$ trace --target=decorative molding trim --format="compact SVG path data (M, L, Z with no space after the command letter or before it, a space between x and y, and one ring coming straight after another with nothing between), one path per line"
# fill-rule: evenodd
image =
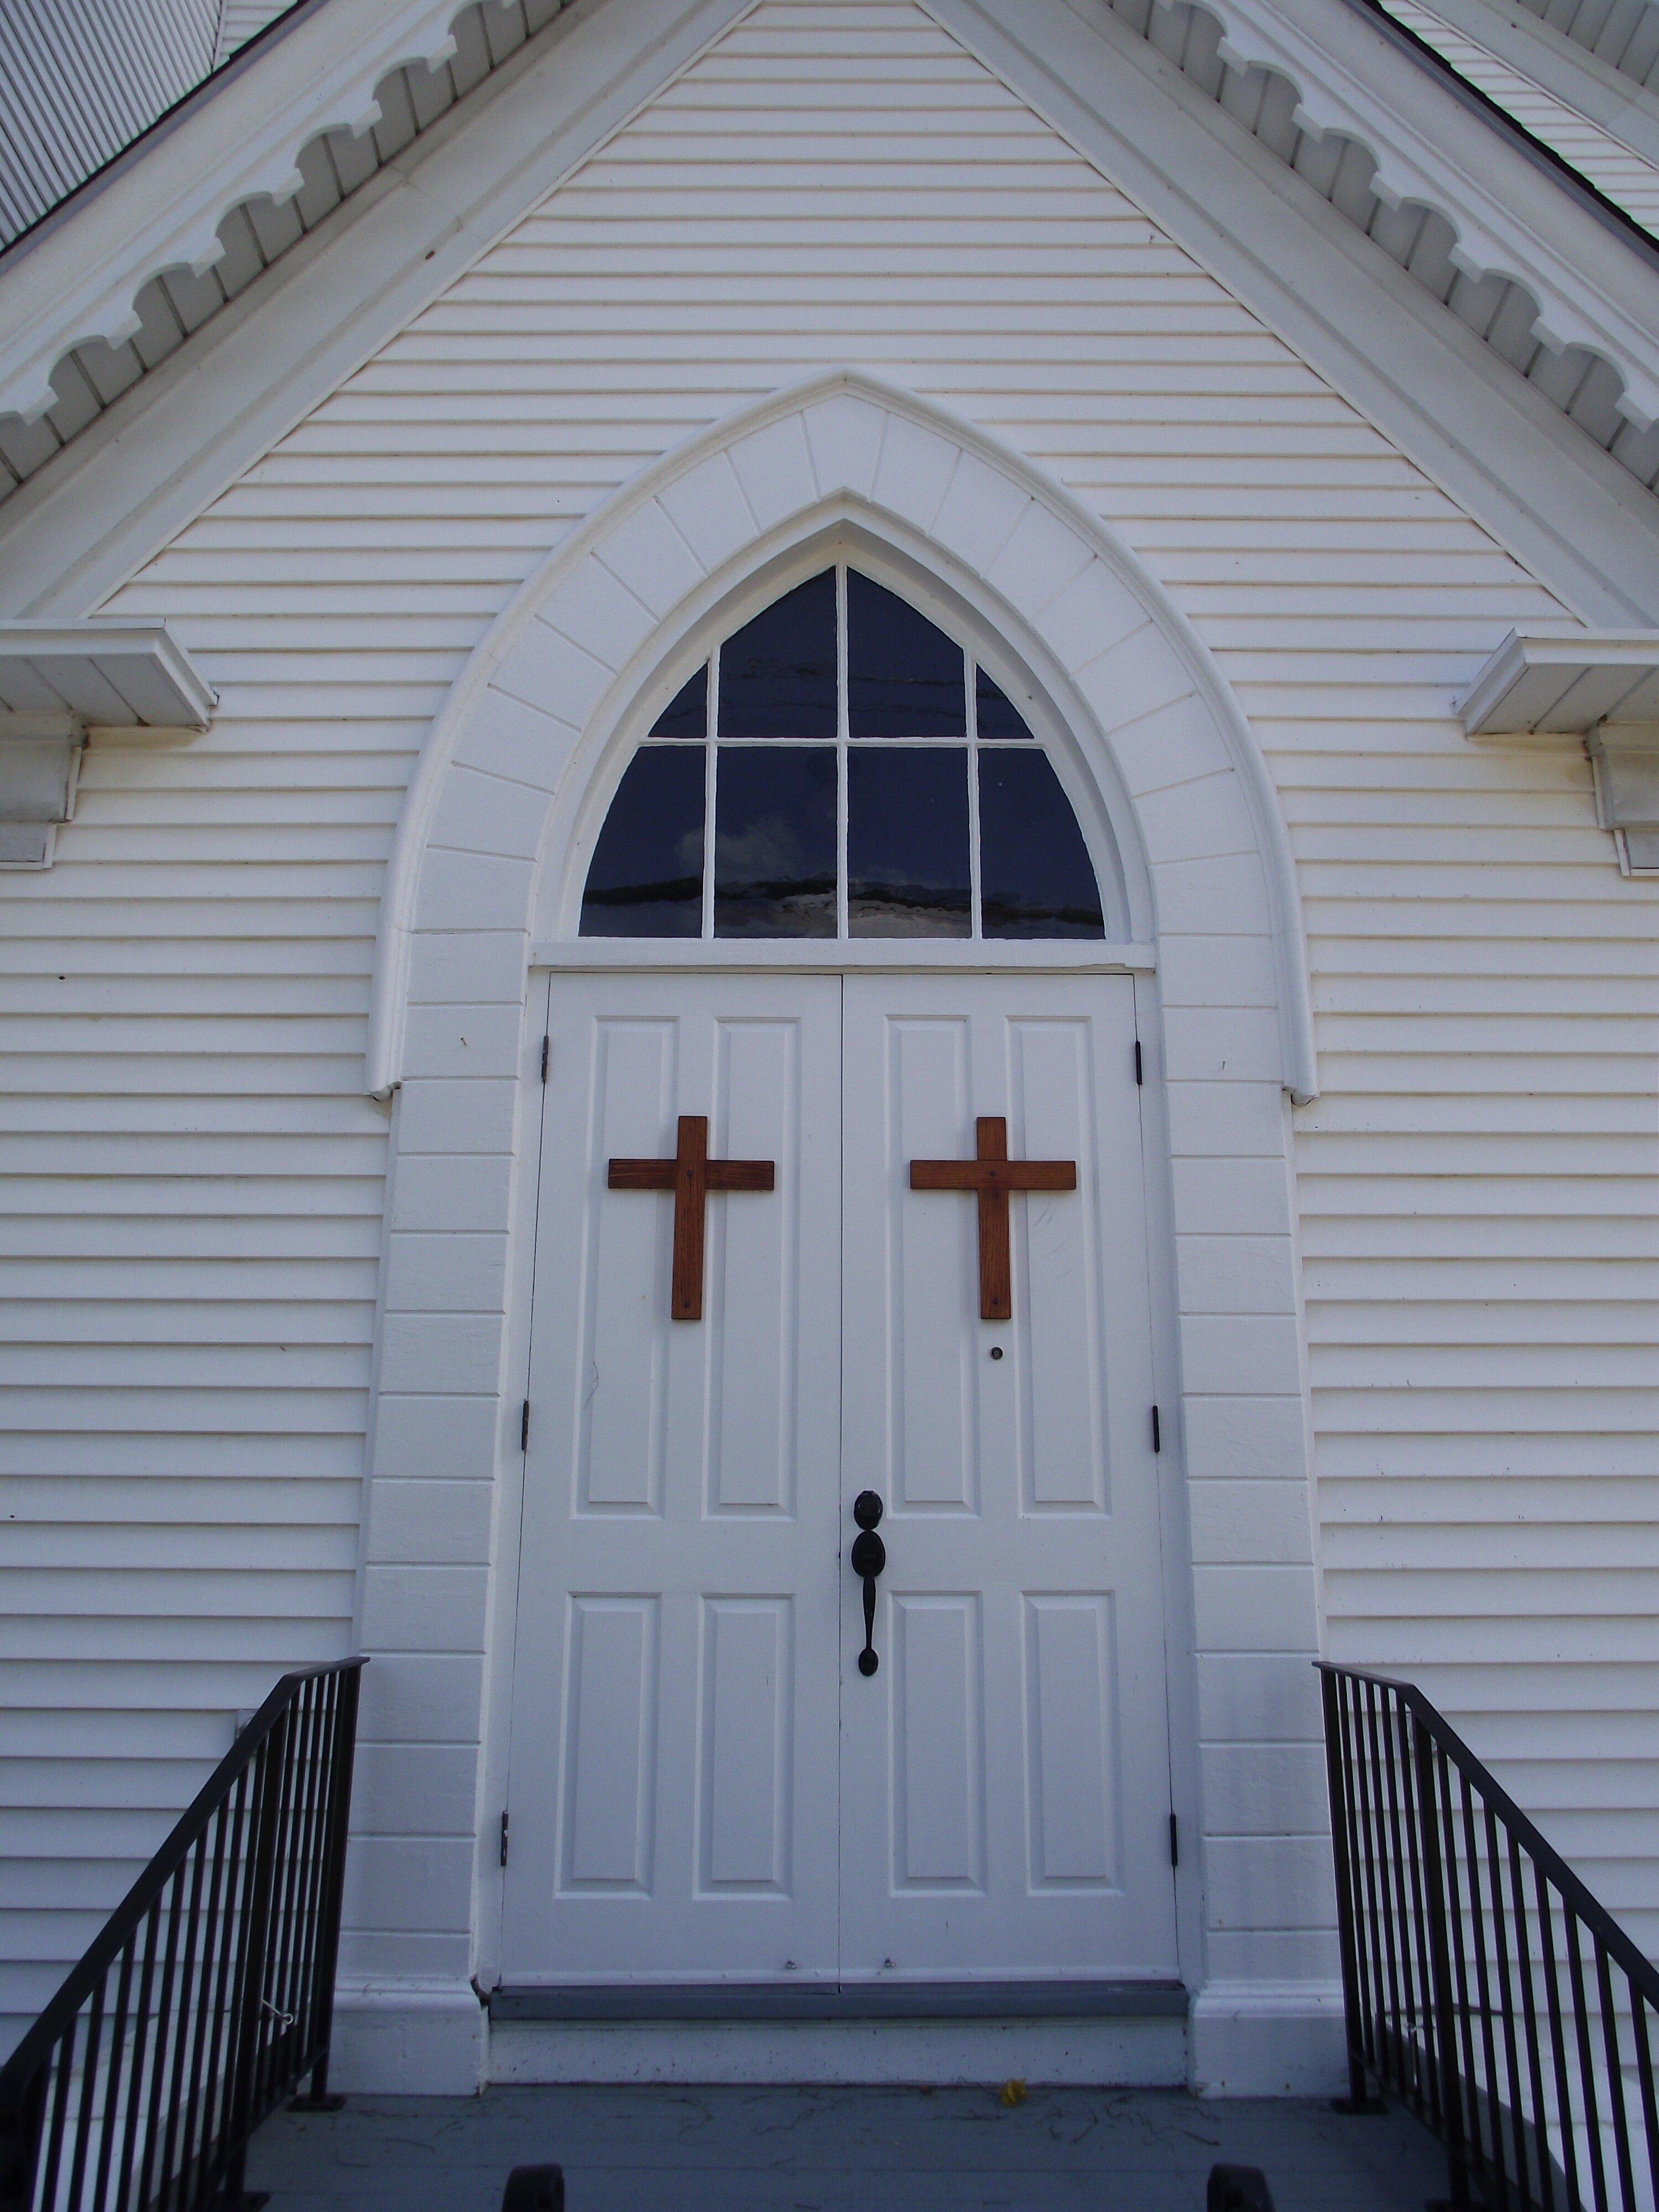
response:
M1659 508L1632 471L1589 438L1564 429L1560 408L1310 182L1289 179L1282 154L1243 125L1193 76L1100 0L1085 14L1065 0L1009 0L994 9L979 0L921 0L922 5L1117 185L1588 623L1659 621ZM1143 0L1161 22L1170 19L1161 0Z
M707 602L790 539L847 520L930 550L1005 610L1007 634L1038 640L1071 696L1063 711L1103 790L1116 785L1129 820L1114 819L1121 848L1135 834L1161 929L1206 897L1189 873L1195 853L1250 853L1261 870L1255 919L1241 910L1233 926L1269 937L1276 980L1279 1079L1299 1102L1317 1093L1307 966L1293 863L1278 799L1253 732L1207 648L1159 582L1081 503L1009 448L918 397L844 368L772 396L688 441L607 501L527 580L480 642L433 726L407 793L383 893L371 1006L366 1088L383 1097L402 1080L411 960L417 935L465 927L519 935L527 963L536 876L556 805L572 809L573 760L592 770L619 721ZM1134 798L1190 779L1194 795L1180 827ZM1218 809L1207 847L1198 820L1206 804ZM463 856L499 856L487 873ZM1180 724L1158 742L1159 714Z
M635 111L647 102L752 4L752 0L630 0L628 10L574 0L548 33L496 70L487 100L459 105L409 145L167 358L95 417L0 507L0 533L9 546L26 538L28 555L0 561L0 613L76 617L94 608L472 265Z
M1659 167L1659 98L1643 81L1604 59L1594 48L1530 9L1527 0L1516 6L1494 5L1494 0L1432 0L1432 14L1546 92L1576 110L1642 159Z
M413 65L432 72L457 53L455 24L477 0L330 0L270 40L119 170L38 234L26 234L0 269L0 408L33 422L54 404L53 375L66 352L91 343L121 343L141 328L136 296L150 277L173 268L204 276L226 252L219 228L231 210L264 200L279 207L303 189L302 150L332 131L360 139L384 120L380 93L394 70Z

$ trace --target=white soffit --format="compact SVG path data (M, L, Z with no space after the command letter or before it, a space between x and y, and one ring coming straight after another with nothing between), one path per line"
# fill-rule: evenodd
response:
M1479 673L1458 707L1466 734L1472 741L1492 743L1552 738L1582 739L1602 724L1659 724L1659 632L1626 632L1589 636L1528 636L1511 632Z
M82 623L61 626L0 623L0 717L66 714L89 730L199 732L207 728L217 696L162 625Z

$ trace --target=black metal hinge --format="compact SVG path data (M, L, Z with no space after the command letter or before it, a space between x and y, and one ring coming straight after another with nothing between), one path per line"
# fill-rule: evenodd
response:
M1142 1047L1138 1036L1134 1042L1134 1060L1135 1081L1138 1086L1143 1085L1144 1078Z
M1161 1453L1161 1429L1159 1408L1155 1403L1152 1408L1152 1448L1155 1455Z
M530 1424L530 1401L526 1398L523 1402L521 1413L520 1445L521 1453L527 1451L527 1448Z
M1172 1811L1169 1816L1169 1832L1170 1862L1173 1869L1179 1866L1178 1822L1176 1814Z
M499 1862L501 1868L506 1868L508 1863L509 1840L509 1814L503 1808L500 1819Z
M542 1044L540 1063L540 1077L542 1084L544 1087L548 1081L550 1054L550 1036L544 1034Z

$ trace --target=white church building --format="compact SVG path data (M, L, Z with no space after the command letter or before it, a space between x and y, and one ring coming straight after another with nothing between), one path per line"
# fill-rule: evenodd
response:
M1647 1950L1659 1946L1659 6L1644 0L299 0L0 253L0 1033L3 1052L0 2010L14 2042L284 1668L367 1652L334 2073L339 2086L454 2093L494 2080L1034 2080L1322 2092L1344 2077L1317 1658L1373 1665L1423 1686Z

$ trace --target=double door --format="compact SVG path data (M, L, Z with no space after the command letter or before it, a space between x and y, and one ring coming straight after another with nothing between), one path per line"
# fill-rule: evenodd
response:
M1120 976L558 976L540 1158L526 1450L513 1679L501 1972L507 1983L1154 1976L1174 1971L1164 1636L1133 985ZM975 1162L985 1119L1012 1161L1071 1164L1075 1185L980 1199L972 1188L913 1188L913 1161ZM702 1120L709 1162L756 1164L708 1193L651 1188L640 1163L696 1156ZM870 1492L883 1505L869 1672L854 1504ZM1007 1222L1009 1318L987 1318L981 1244ZM674 1284L684 1285L693 1211L702 1224L699 1319L674 1318Z

